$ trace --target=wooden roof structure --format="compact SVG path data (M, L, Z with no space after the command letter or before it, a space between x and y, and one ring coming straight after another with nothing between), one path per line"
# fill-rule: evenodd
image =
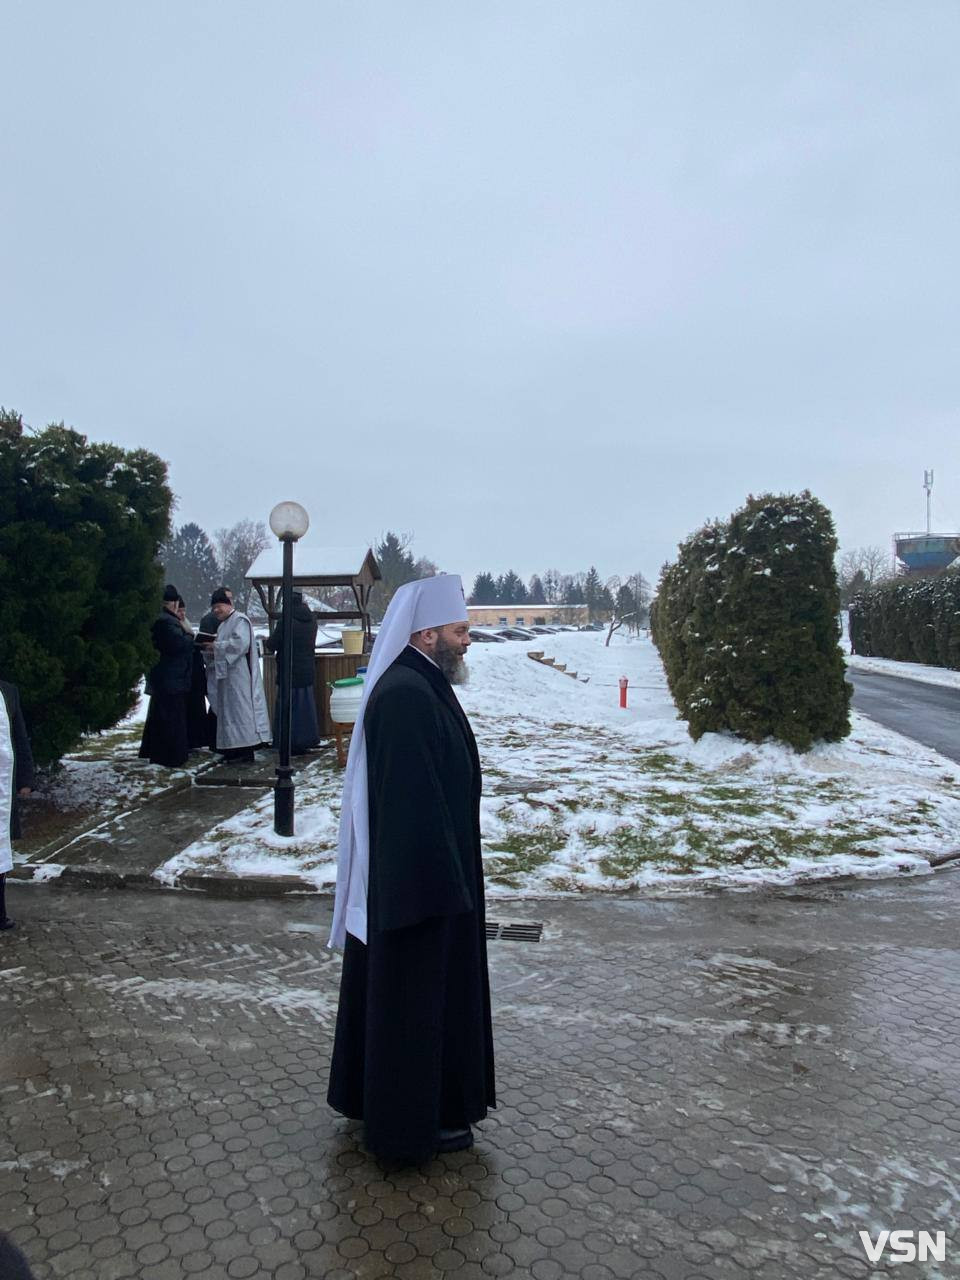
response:
M325 621L361 621L369 641L370 634L369 600L373 585L383 577L372 550L368 547L327 548L302 541L294 544L293 561L293 585L295 589L351 587L356 603L356 610L324 611L318 617ZM282 545L279 541L259 554L245 575L256 590L272 624L279 615L278 602L283 580L282 564L283 560Z

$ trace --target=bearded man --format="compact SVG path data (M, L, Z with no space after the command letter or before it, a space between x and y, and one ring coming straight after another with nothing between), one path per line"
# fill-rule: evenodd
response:
M328 1097L329 1104L347 1117L364 1120L366 1148L382 1159L418 1164L439 1152L464 1149L473 1144L472 1126L495 1105L493 1049L485 932L484 891L479 822L481 774L475 738L452 686L465 680L464 656L471 641L460 577L440 574L399 588L389 605L369 665L361 710L353 732L343 794L337 888L331 944L345 949Z

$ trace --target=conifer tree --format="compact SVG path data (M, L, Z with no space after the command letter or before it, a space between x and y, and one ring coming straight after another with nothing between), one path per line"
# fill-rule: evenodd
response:
M372 615L377 621L381 620L389 603L398 587L417 579L416 562L409 549L411 536L388 531L376 545L375 554L383 578L374 585L371 593L370 606Z
M595 620L600 611L600 599L602 586L598 571L595 566L591 566L586 575L583 584L583 597L588 609L588 615L591 621Z
M168 530L173 498L167 483L166 465L152 453L96 443L59 423L37 432L25 431L17 414L4 413L0 422L0 597L3 601L3 622L0 628L0 674L19 685L35 756L40 763L51 763L76 746L84 733L112 728L136 704L141 676L156 661L149 630L159 609L162 580L156 553Z
M526 586L515 572L510 570L497 580L497 603L510 605L526 603L527 595Z
M470 603L476 605L491 605L497 603L497 584L491 573L481 572L476 575L470 597Z
M210 539L201 527L194 523L187 523L176 530L160 549L159 557L163 570L164 581L176 585L184 600L188 617L195 622L208 610L210 593L221 584L222 574Z
M836 540L831 515L806 491L798 495L765 495L751 499L727 521L708 525L681 545L678 561L662 572L654 622L654 638L661 652L671 692L695 739L707 731L726 729L756 743L770 736L805 751L817 740L835 741L849 733L849 688L838 640L839 592L835 567Z
M617 591L615 602L615 613L618 618L627 617L628 615L636 613L637 605L634 596L628 584L621 584Z

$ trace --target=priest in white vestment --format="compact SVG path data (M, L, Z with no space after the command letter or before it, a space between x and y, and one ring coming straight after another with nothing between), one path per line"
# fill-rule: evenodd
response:
M225 590L219 589L212 596L212 610L219 622L216 639L204 646L207 675L207 693L211 708L217 718L217 750L230 760L253 761L256 746L269 743L271 734L253 626L248 617L234 609Z

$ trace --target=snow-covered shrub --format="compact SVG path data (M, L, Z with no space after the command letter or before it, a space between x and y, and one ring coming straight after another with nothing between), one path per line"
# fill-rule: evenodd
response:
M727 528L720 522L712 522L690 536L680 547L677 563L664 567L651 620L652 635L662 658L672 696L688 721L691 734L698 739L703 733L724 728L722 709L725 699L724 677L725 669L718 636L721 626L723 603L723 567Z
M844 663L839 644L839 593L834 564L836 541L831 514L807 492L800 494L753 497L726 522L708 525L681 545L678 561L664 569L659 587L655 640L662 655L671 692L693 738L722 728L754 742L773 738L805 751L817 740L837 740L848 734L850 689L844 681Z
M0 599L4 603L0 635L0 676L19 685L35 755L40 763L51 763L77 744L82 734L112 727L135 705L140 678L155 660L149 628L159 610L160 570L154 557L167 530L172 500L162 459L143 450L127 451L111 444L89 444L83 436L58 424L33 434L23 430L19 416L0 411Z
M949 570L934 577L891 581L858 593L850 605L850 634L852 650L858 654L960 669L960 572Z

